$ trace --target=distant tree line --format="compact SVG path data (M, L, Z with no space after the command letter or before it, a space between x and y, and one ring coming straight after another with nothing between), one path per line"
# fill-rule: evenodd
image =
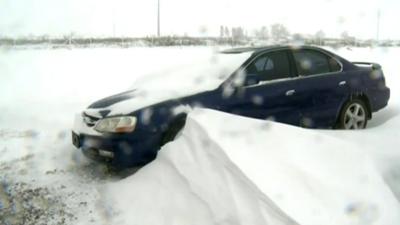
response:
M324 31L320 30L313 34L290 33L288 29L282 24L277 23L270 26L263 26L250 32L249 32L241 27L234 27L220 26L220 39L232 39L234 43L242 43L243 41L252 44L285 44L292 43L314 45L321 45L319 46L328 45L333 47L348 46L358 46L362 47L371 46L400 46L400 40L387 40L376 42L378 41L372 39L366 40L361 40L351 35L346 31L342 32L339 38L331 38L327 37Z
M329 38L321 29L312 35L308 34L295 33L291 34L287 28L282 24L277 23L268 27L264 26L250 31L240 26L232 27L224 26L220 26L220 33L218 37L195 37L183 36L145 37L138 38L132 37L81 37L73 33L59 37L51 37L47 35L37 36L32 35L25 37L14 38L8 37L0 37L0 46L17 47L29 47L36 46L40 47L47 46L54 48L76 47L111 46L125 47L138 46L189 46L212 45L224 45L239 46L250 45L255 46L277 44L291 44L324 45L335 47L346 46L358 46L362 47L369 46L400 46L400 41L392 40L380 41L379 43L374 40L359 40L345 31L341 34L340 38Z
M264 26L259 29L253 30L250 34L248 31L241 27L232 27L230 28L226 26L220 26L220 38L231 39L235 41L240 41L253 39L255 38L261 40L267 40L271 39L275 42L279 42L283 40L288 40L290 34L288 30L284 25L280 24L273 24L270 28L271 32L270 33L268 27Z

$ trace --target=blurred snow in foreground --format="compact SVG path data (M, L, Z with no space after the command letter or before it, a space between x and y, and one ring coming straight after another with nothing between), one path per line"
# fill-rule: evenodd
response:
M177 140L165 146L156 160L124 179L116 175L104 172L102 167L86 161L70 142L70 129L74 113L78 112L94 100L128 89L135 80L173 67L176 61L189 63L196 58L208 56L213 51L208 48L134 48L130 49L95 49L0 51L0 159L0 224L169 224L287 224L318 225L324 224L365 225L400 225L400 150L400 91L397 61L400 49L340 49L335 52L353 61L374 61L382 64L392 96L388 107L376 114L365 131L308 130L276 123L245 118L199 108L193 111L185 128Z
M107 193L111 200L107 200L118 213L111 221L126 224L139 218L142 224L296 224L289 217L301 224L317 225L322 224L397 224L400 220L400 204L376 168L369 153L375 149L360 149L356 144L369 136L366 134L352 141L342 140L320 131L308 130L267 121L255 120L209 110L195 110L189 116L185 128L178 139L163 148L157 160L123 181L109 185ZM400 116L395 123L400 126ZM283 215L279 208L288 215Z

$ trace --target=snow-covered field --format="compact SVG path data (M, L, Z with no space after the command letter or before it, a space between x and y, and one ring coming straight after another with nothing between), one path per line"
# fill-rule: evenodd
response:
M178 224L233 224L370 225L396 225L400 224L400 85L398 58L400 52L399 48L357 49L345 49L332 50L353 61L374 61L380 63L383 67L392 96L388 107L374 115L365 131L309 130L272 122L255 120L203 109L195 109L190 115L185 128L177 139L164 147L155 161L145 167L122 174L115 174L98 165L87 161L70 143L70 131L73 115L95 100L127 89L136 81L158 75L164 71L172 71L175 67L211 55L215 49L203 47L165 48L22 50L0 50L0 224Z

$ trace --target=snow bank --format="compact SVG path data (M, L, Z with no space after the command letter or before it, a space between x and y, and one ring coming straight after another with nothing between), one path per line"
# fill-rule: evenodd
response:
M224 151L212 140L208 136L206 132L193 116L189 116L186 126L179 139L165 146L155 161L142 169L136 174L120 182L109 185L107 194L111 196L109 200L115 211L112 223L117 224L145 224L150 225L171 224L197 224L201 225L208 224L267 224L276 225L283 224L288 225L296 223L289 218L264 194L253 184L227 156Z
M385 183L367 154L348 141L344 141L328 135L321 134L317 131L303 129L272 122L260 121L209 110L195 110L189 117L188 121L180 137L162 149L157 159L134 175L120 182L110 185L106 195L111 195L110 200L115 212L114 222L127 225L133 221L140 224L295 224L289 217L304 225L336 225L377 224L394 225L400 223L400 206L390 189ZM283 215L281 208L288 216Z
M359 147L357 142L367 139L368 135L360 136L360 139L352 140L341 139L317 130L309 130L272 122L265 122L213 112L199 113L196 118L209 133L210 137L218 142L232 161L268 196L284 211L301 224L387 224L400 224L400 205L376 168L367 151ZM355 132L337 131L344 135ZM336 131L327 131L332 133Z

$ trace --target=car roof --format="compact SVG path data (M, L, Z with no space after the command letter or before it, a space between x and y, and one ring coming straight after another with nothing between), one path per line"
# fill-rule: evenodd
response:
M234 48L221 51L221 53L230 54L238 54L247 52L251 52L254 54L259 54L257 53L273 50L286 49L290 48L291 49L295 49L304 48L321 50L323 49L314 46L300 45L271 45L269 46L249 47Z

